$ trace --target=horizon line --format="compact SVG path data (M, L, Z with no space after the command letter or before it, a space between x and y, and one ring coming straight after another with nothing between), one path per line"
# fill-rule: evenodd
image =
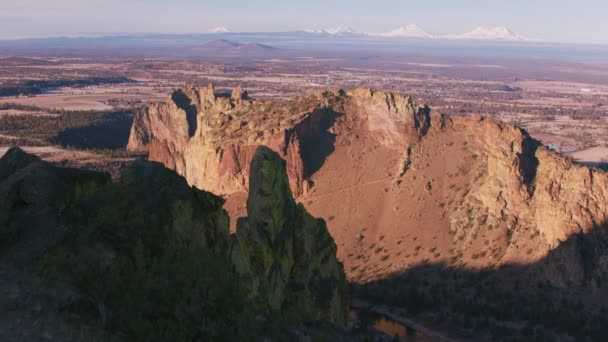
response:
M509 39L471 38L461 37L452 34L442 35L432 35L428 37L404 36L381 36L385 32L377 33L357 31L350 34L331 34L324 32L311 32L310 29L298 29L300 30L263 31L240 31L218 32L201 31L185 32L141 31L93 32L82 32L70 34L33 35L29 35L18 37L0 37L0 41L7 42L34 40L67 39L103 38L154 35L181 36L193 35L210 36L222 36L256 34L295 34L293 33L332 37L336 39L363 38L367 37L382 40L391 40L395 41L402 40L452 41L455 42L461 41L485 43L526 44L557 44L572 45L595 46L608 46L608 43L590 42L558 41L529 38L523 39ZM490 27L486 26L485 28L503 28L503 26L498 26ZM397 29L403 27L408 25L398 26Z

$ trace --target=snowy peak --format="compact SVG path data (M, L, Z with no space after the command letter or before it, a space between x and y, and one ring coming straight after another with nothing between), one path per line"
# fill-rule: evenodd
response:
M433 36L418 26L414 24L407 24L409 25L402 26L391 31L385 32L376 35L386 37L400 37L423 38L432 38Z
M316 30L318 29L308 29L303 32L307 32L305 33L322 34L336 36L346 36L359 35L363 34L359 32L353 29L353 28L341 26L336 26L338 27L334 27L325 29Z
M230 33L231 31L231 30L223 26L218 26L220 27L215 27L208 30L209 33Z
M484 27L480 26L469 32L463 34L452 36L447 36L446 38L458 39L481 40L491 40L514 41L523 41L530 40L512 31L505 27Z

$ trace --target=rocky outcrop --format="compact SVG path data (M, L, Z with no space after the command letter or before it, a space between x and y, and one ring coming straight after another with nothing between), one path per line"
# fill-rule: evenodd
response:
M224 200L212 194L189 186L182 177L158 163L136 162L123 170L118 180L112 181L107 174L56 167L13 147L0 161L0 293L5 294L0 308L2 336L8 339L41 339L134 340L237 340L261 337L274 338L264 324L280 324L271 330L281 335L290 326L320 321L343 326L347 310L345 276L341 265L336 259L336 247L323 222L313 218L300 206L296 205L287 185L284 162L274 155L259 151L253 167L255 178L251 217L242 222L249 222L251 233L242 233L243 239L230 237L228 216L222 208ZM273 243L267 245L259 244L260 240L249 240L248 236L262 236ZM293 250L286 254L287 240L291 241ZM275 222L271 229L262 222ZM259 262L273 269L258 268ZM290 265L286 268L274 269L278 265ZM277 322L274 315L286 318ZM263 194L264 190L280 191Z
M286 101L258 101L248 99L247 93L240 88L236 88L230 98L216 96L212 85L202 89L194 87L174 91L165 104L154 104L136 114L128 146L130 150L149 150L149 159L160 162L184 176L189 183L199 188L223 195L247 190L248 166L256 148L263 144L277 152L286 160L291 189L296 197L306 193L311 185L309 178L320 166L325 158L331 151L335 135L332 128L337 118L343 115L346 107L361 113L366 119L370 131L387 144L403 144L404 133L415 132L423 135L430 126L430 108L415 105L410 97L362 89L347 93L343 91L326 92L299 97Z
M251 165L250 188L247 211L248 217L239 219L236 235L238 239L233 255L239 273L250 280L250 289L273 311L281 312L283 318L289 321L297 321L299 317L304 317L306 321L327 321L344 326L348 310L347 287L342 265L336 258L336 246L328 232L324 220L312 218L301 204L296 204L292 196L286 172L285 162L274 151L262 146L257 149Z
M431 126L431 111L429 107L416 105L410 97L405 95L386 92L376 92L364 87L363 89L357 89L348 95L358 108L362 111L367 122L367 130L374 135L376 139L387 145L396 145L400 147L407 146L407 144L425 135ZM433 118L437 121L436 126L442 120L442 116L438 113L434 111Z

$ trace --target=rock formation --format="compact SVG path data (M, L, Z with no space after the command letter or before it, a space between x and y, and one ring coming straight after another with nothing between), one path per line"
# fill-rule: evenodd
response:
M316 220L294 201L289 190L283 160L261 148L254 159L252 186L257 192L253 195L251 217L242 219L239 237L230 237L228 217L222 207L224 200L210 193L190 187L183 178L158 163L136 162L123 170L118 181L112 181L107 174L56 167L13 147L0 160L0 274L1 314L0 336L7 339L96 340L132 339L139 340L238 340L282 334L288 327L320 321L343 327L347 311L345 276L341 265L336 258L336 248L322 220ZM266 324L277 325L267 330ZM277 321L272 317L285 317Z
M283 312L283 318L292 321L299 316L309 321L328 321L342 325L346 324L346 314L348 310L348 301L346 295L346 283L342 266L335 257L337 247L328 232L324 221L311 217L301 204L296 204L292 196L285 168L285 163L274 151L262 146L256 152L251 167L247 217L239 219L237 230L237 247L233 252L239 273L251 280L251 291L259 295L271 310Z
M220 97L209 88L176 90L166 104L156 104L136 115L129 148L149 150L150 159L161 162L184 176L194 186L225 196L229 213L237 217L244 213L249 174L247 167L258 145L265 144L287 161L287 171L292 192L313 214L326 220L350 279L365 282L407 269L423 262L444 263L452 267L493 268L509 264L527 264L539 261L566 240L578 234L588 235L602 228L608 217L608 177L604 172L577 165L541 145L521 129L483 117L449 117L415 103L408 96L364 89L328 91L299 96L283 101L256 100ZM583 258L574 247L567 267L548 267L541 273L556 286L591 285L599 269L604 272L603 257Z

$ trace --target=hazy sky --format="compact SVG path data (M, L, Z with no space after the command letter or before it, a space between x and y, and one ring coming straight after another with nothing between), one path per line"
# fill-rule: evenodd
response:
M468 31L477 26L505 26L522 35L542 40L608 44L608 0L392 0L218 0L214 1L198 0L0 0L0 38L32 37L100 33L152 32L175 33L202 33L215 26L225 26L235 31L283 31L336 26L349 26L362 31L373 32L383 32L408 23L417 24L432 34L453 34Z

